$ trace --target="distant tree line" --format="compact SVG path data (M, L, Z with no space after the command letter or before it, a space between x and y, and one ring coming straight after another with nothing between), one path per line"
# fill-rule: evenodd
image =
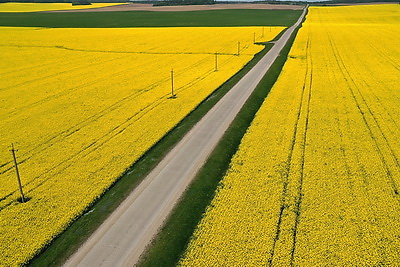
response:
M340 4L344 4L361 3L371 3L388 2L397 2L400 0L331 0L327 1L324 1L312 3L314 5L327 5L336 4L334 5Z
M214 0L164 0L160 1L156 1L152 4L155 6L166 6L185 5L209 5L214 4L217 2Z
M0 3L12 2L31 3L72 3L72 5L89 5L92 3L124 3L128 2L141 3L150 3L156 6L160 6L185 5L206 5L218 3L224 3L228 4L237 3L243 3L243 1L229 1L203 0L0 0ZM309 4L316 5L342 4L355 3L385 2L393 2L400 3L399 0L321 0L317 2L308 2ZM296 1L292 1L268 0L266 1L257 1L251 2L247 1L244 3L254 3L277 4L287 4L292 5L303 4L307 4L307 2L302 0Z
M310 2L300 0L298 1L282 1L278 0L274 1L270 1L266 0L268 1L263 1L251 2L254 3L275 4L300 5L304 5L308 4L313 5L328 5L335 4L333 5L341 4L362 3L370 3L389 2L400 3L399 0L321 0ZM218 1L218 3L223 3L219 1ZM230 3L228 2L222 2L225 3Z
M76 5L91 5L91 2L88 0L72 0L72 4L73 6Z
M275 4L284 4L295 5L302 4L319 5L341 4L362 3L368 3L377 2L375 3L384 2L399 2L399 0L322 0L310 2L304 1L298 0L300 1L282 1L278 0L280 1L262 1L252 2L254 3ZM218 3L222 3L219 0ZM223 2L226 3L228 2Z
M73 5L89 5L92 3L125 3L128 1L124 0L0 0L0 3L12 2L27 3L70 3Z
M267 4L273 4L277 5L275 4L288 5L305 5L310 2L304 1L300 1L302 0L296 1L284 1L278 0L280 1L260 1L254 2L252 3Z

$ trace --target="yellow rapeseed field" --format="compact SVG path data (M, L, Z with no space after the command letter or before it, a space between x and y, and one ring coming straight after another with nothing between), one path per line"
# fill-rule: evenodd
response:
M263 46L253 44L254 32L258 41L272 40L283 28L277 27L262 33L262 27L216 28L63 29L25 28L0 28L0 133L0 265L17 265L25 262L60 232L107 188L134 162L220 85L245 65ZM30 199L26 204L17 203L19 193L10 151L11 143L15 143L24 192ZM171 83L170 76L173 68L176 99L171 99ZM218 52L218 71L215 71L215 56ZM240 56L236 54L240 41Z
M281 75L252 123L231 163L229 171L222 181L216 195L198 227L180 264L187 266L398 266L400 262L400 65L400 5L378 5L374 6L334 7L311 7L304 23L297 36Z
M70 3L18 3L10 2L8 3L0 3L0 12L36 12L45 11L68 10L73 10L80 9L97 8L117 5L121 5L121 3L93 3L90 5L76 5L74 6Z

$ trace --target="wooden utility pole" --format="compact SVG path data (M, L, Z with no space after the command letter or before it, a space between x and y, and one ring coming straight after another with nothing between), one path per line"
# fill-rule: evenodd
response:
M262 27L262 37L264 37L264 27Z
M216 52L215 55L215 71L218 71L218 52Z
M18 182L19 188L21 195L21 202L23 203L25 202L25 198L23 193L21 181L19 173L17 161L15 152L16 150L15 151L14 146L12 143L12 149L10 151L12 152L15 168Z
M175 70L171 69L171 97L174 98L175 98L174 89L174 71Z
M238 47L237 54L239 57L240 53L240 42L238 42Z
M256 42L256 34L254 31L253 38L253 44L257 43Z

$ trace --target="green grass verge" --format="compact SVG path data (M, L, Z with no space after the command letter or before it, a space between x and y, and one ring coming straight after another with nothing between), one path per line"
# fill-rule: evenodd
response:
M277 79L286 60L292 44L297 33L297 29L282 51L277 59L250 97L216 148L211 155L206 163L190 186L186 191L180 202L174 210L161 231L141 260L139 266L175 266L185 251L192 235L194 231L215 194L217 187L228 169L232 157L236 152L243 136L273 85Z
M212 10L210 11L168 12L130 11L122 12L78 12L56 13L43 13L39 12L29 13L0 13L0 26L38 27L59 28L105 28L128 27L202 27L245 26L289 26L295 23L302 11L300 10Z
M256 55L245 67L216 90L207 98L193 111L186 117L173 129L167 134L153 147L140 158L103 196L83 215L72 224L41 253L29 262L29 266L55 266L62 265L65 261L99 226L116 208L138 184L162 159L167 153L215 104L220 99L250 70L269 49L272 45L268 44L265 49Z

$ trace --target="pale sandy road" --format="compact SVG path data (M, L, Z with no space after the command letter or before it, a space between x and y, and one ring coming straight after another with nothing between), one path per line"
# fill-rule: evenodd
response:
M305 9L302 15L295 25L289 28L275 44L271 50L218 102L168 154L159 164L81 247L65 264L65 266L133 266L157 232L162 227L163 223L185 190L225 132L243 105L279 54L294 30L301 22L305 14Z

